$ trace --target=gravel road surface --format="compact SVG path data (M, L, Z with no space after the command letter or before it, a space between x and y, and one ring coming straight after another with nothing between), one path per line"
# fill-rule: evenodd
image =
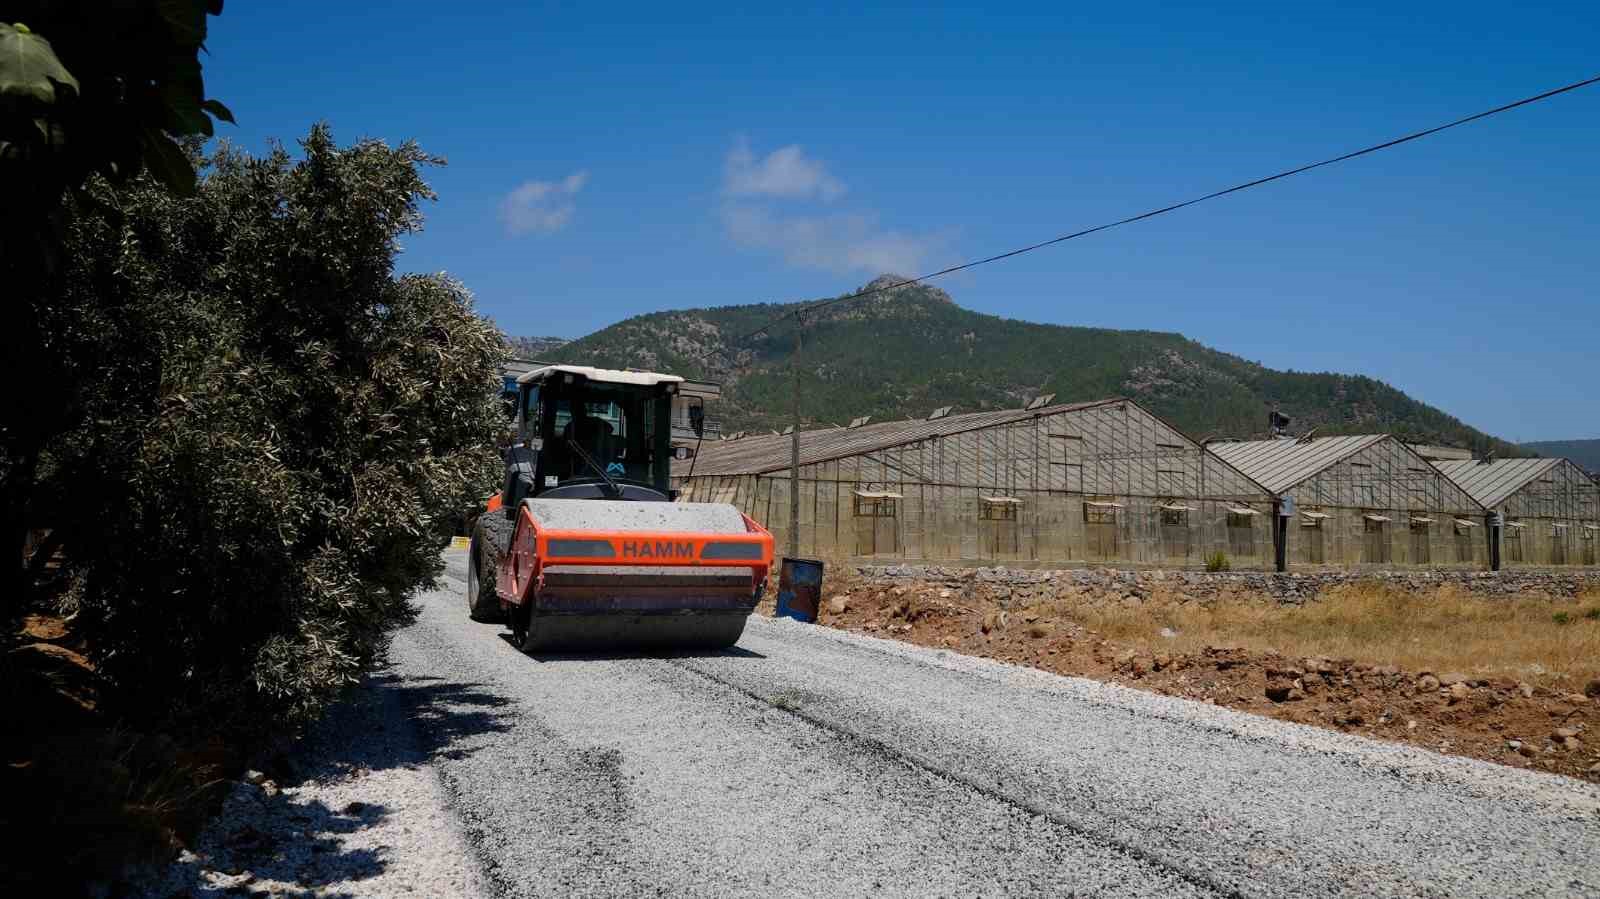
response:
M463 553L451 554L446 588L422 597L422 619L395 640L391 688L413 697L401 704L453 813L414 826L439 829L443 846L459 831L491 891L510 896L760 895L1407 896L1600 896L1600 789L1578 781L1435 754L1126 689L792 622L754 618L733 652L673 658L536 658L514 651L497 626L471 623L462 597ZM373 893L402 892L392 880Z

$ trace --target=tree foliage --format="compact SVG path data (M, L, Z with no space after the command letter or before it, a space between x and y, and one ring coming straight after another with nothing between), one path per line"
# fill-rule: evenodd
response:
M497 370L506 350L502 336L474 311L465 288L444 276L395 274L397 238L420 227L419 201L432 196L418 168L435 161L409 143L395 149L373 140L340 149L320 125L302 143L302 160L279 148L260 160L225 147L207 161L195 196L179 197L146 176L121 186L98 180L76 215L46 315L52 351L73 360L76 420L44 451L34 506L70 561L69 603L129 714L264 724L308 715L380 656L388 630L412 615L410 596L439 573L444 521L496 481Z
M214 119L232 122L228 108L205 94L201 62L209 15L221 13L222 0L120 0L110 3L81 0L11 0L0 14L0 198L0 381L13 387L0 393L0 540L12 547L10 561L0 569L0 619L15 614L29 589L25 564L31 504L44 445L63 434L77 416L73 406L75 365L46 349L57 336L48 332L43 309L54 301L49 283L62 259L69 218L63 199L94 175L120 183L142 172L181 194L194 192L194 165L177 141L187 137L212 135ZM76 207L94 206L92 195L79 194Z
M231 112L217 100L206 97L200 58L207 32L207 16L221 14L222 0L126 0L114 3L53 0L23 0L6 4L5 22L0 22L0 167L10 188L32 185L51 205L64 187L72 187L94 172L119 180L145 169L169 188L186 193L193 191L195 170L173 137L213 134L213 118L232 122Z

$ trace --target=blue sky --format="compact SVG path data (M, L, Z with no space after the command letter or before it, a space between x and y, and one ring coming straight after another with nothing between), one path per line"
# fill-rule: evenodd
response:
M221 134L256 152L326 119L340 141L413 139L450 162L429 176L441 199L427 209L427 231L408 240L402 268L453 273L474 291L481 309L512 334L578 336L628 316L663 309L840 295L885 270L915 275L1223 187L1600 73L1600 4L1239 4L1222 11L1167 3L812 10L662 6L291 3L232 3L212 22L206 83L240 120ZM1498 435L1519 440L1600 436L1600 252L1600 85L1403 147L939 281L963 307L1032 321L1172 331L1280 369L1369 373Z

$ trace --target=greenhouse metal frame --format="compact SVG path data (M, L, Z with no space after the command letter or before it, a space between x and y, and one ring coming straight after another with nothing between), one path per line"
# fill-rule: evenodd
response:
M1225 553L1234 567L1269 567L1272 562L1272 497L1263 487L1130 399L951 415L943 408L927 419L808 431L801 435L799 552L803 555L857 559L879 558L961 563L1085 563L1199 567L1212 553ZM685 500L730 502L769 527L781 547L788 545L790 436L773 434L707 443L693 460L675 463L675 485Z

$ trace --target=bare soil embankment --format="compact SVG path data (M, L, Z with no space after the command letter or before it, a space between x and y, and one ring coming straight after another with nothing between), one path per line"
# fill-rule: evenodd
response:
M866 574L829 575L821 624L1230 707L1253 713L1505 764L1600 781L1600 588L1583 576L1529 573L1500 578L1401 575L1361 578L1345 575L1276 580L1270 576L1097 572L1018 572L1016 578L950 569L869 569Z

